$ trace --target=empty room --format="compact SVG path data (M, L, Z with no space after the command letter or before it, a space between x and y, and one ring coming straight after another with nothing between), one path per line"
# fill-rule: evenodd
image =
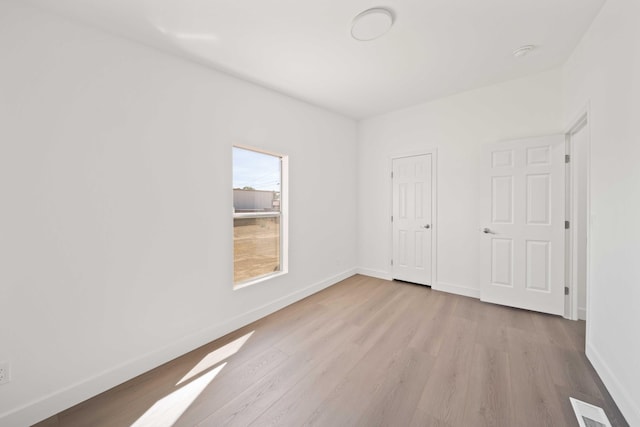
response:
M0 0L0 427L343 426L534 426L640 426L640 137L633 136L640 119L640 3L636 0L392 0L388 1L126 0Z

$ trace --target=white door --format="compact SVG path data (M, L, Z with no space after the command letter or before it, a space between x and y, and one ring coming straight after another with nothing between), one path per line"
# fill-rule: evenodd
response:
M564 246L565 138L563 134L526 139L496 144L486 147L482 155L481 209L481 300L489 302L559 315L564 314Z
M431 285L432 225L432 154L420 155L393 159L393 171L392 175L393 191L393 209L392 218L393 244L392 277L396 279L426 285Z

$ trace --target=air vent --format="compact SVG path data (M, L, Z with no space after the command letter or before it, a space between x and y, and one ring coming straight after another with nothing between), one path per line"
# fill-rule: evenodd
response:
M571 403L577 418L578 423L580 427L612 427L605 413L602 408L598 407L576 399L570 398Z

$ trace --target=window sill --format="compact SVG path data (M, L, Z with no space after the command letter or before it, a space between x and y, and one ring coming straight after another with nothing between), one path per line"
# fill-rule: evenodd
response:
M280 277L288 274L288 271L284 270L286 271L281 271L273 273L258 277L247 281L234 284L233 289L235 291L244 288L273 279L274 278Z

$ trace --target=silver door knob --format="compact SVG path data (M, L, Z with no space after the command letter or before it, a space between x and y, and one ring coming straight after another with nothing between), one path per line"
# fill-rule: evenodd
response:
M430 224L426 224L428 225L424 225L423 228L428 229L430 229L431 225L430 227Z
M489 234L496 234L493 232L488 228L484 228L482 231L484 232L482 233Z

